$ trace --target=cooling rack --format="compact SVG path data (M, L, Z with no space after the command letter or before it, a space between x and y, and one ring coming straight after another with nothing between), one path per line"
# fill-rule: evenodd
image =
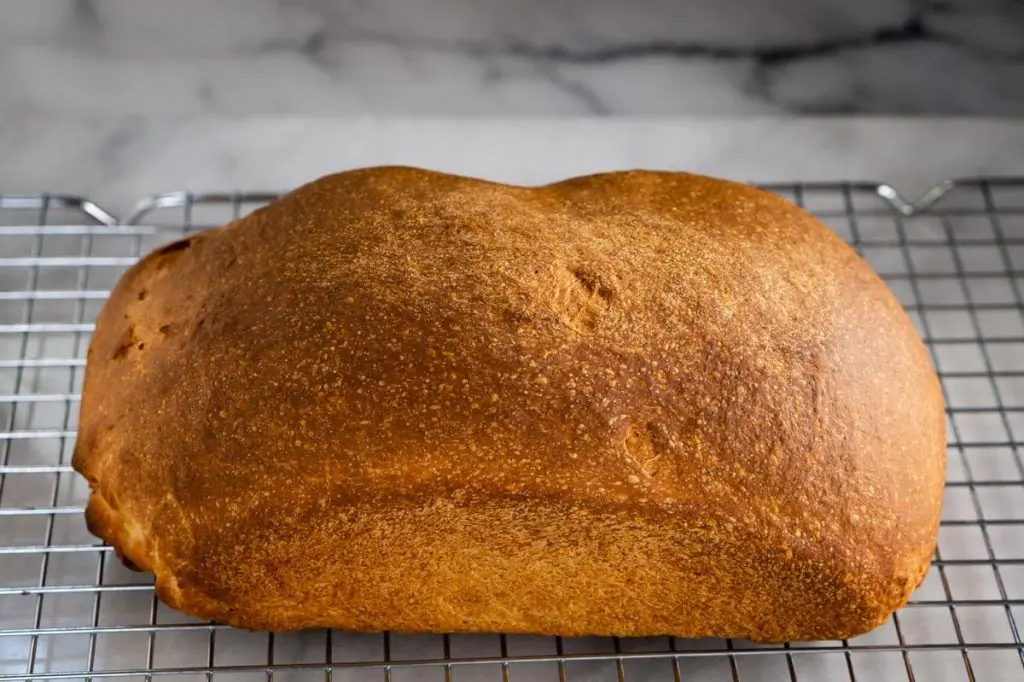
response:
M117 678L148 682L156 677L192 682L382 680L731 681L774 680L1024 680L1024 461L1020 452L1024 431L1024 179L974 179L940 184L914 203L887 186L866 183L777 185L768 187L816 213L863 254L901 299L934 357L949 408L949 470L939 544L931 571L906 608L877 630L849 641L760 646L744 641L476 636L358 635L327 630L281 635L246 632L188 618L157 602L149 575L129 572L85 530L82 513L88 487L70 468L84 358L96 313L121 272L143 253L183 234L224 222L274 198L274 193L168 194L146 199L122 222L84 197L0 195L0 680Z

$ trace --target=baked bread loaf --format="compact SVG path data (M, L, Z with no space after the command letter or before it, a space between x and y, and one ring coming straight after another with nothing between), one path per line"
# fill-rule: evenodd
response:
M537 188L514 187L410 168L374 168L325 177L238 221L155 250L123 275L102 312L89 351L74 467L91 482L88 527L137 567L154 572L160 599L189 614L250 629L285 630L325 626L364 631L714 636L770 641L851 637L883 622L922 580L935 545L945 469L944 408L930 360L900 305L866 263L819 221L778 196L744 185L682 173L624 172L583 177Z

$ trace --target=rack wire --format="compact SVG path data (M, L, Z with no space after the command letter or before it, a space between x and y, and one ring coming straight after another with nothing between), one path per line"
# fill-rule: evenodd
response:
M85 353L96 314L119 275L143 253L180 235L222 223L274 198L274 193L195 194L179 192L146 199L123 222L84 197L0 195L0 682L110 678L150 681L155 677L189 681L412 680L630 680L791 680L1024 680L1024 410L1024 179L974 179L940 184L913 203L889 186L865 183L775 185L768 187L815 212L863 254L900 298L932 353L949 407L949 469L939 544L930 573L904 609L878 630L848 641L759 646L744 641L433 635L366 634L320 631L278 635L246 632L184 616L157 602L149 575L129 572L85 530L82 513L88 487L70 468Z

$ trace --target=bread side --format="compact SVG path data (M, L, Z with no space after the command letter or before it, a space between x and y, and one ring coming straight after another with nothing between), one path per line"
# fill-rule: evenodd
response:
M278 630L325 626L368 630L751 637L763 641L849 637L881 623L921 580L934 546L944 474L944 415L937 380L913 328L885 286L848 247L811 217L777 197L746 186L683 174L637 172L600 175L528 190L400 167L349 172L318 180L245 219L154 252L122 277L100 318L90 351L74 465L94 486L87 517L91 528L133 563L156 574L160 598L188 613L245 627Z

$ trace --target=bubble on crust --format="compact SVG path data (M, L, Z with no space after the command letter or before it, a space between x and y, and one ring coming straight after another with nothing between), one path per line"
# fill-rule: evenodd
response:
M121 360L127 357L130 351L138 345L139 341L136 335L134 326L129 326L122 336L112 356L112 360Z
M563 323L578 332L584 333L592 331L597 327L602 317L611 307L618 297L618 293L609 278L589 268L577 267L558 270L551 294L551 302L555 311Z
M659 474L661 454L657 442L657 427L653 424L634 423L628 428L624 442L624 448L627 456L636 466L645 477L655 477Z
M187 250L194 244L196 237L189 237L171 243L156 250L149 256L156 259L155 270L155 274L159 276L169 269L174 262Z

